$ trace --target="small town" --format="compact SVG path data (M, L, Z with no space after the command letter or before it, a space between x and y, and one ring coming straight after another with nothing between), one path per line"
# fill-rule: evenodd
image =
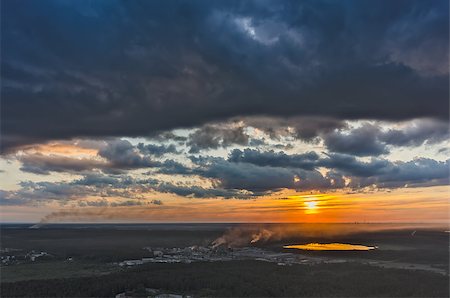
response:
M141 259L133 260L125 260L117 264L123 267L141 265L145 263L181 263L204 262L228 261L235 260L255 260L276 263L281 266L296 264L305 264L323 261L323 259L316 258L290 253L268 251L257 247L251 247L231 248L223 246L215 247L193 246L182 248L160 248L146 247L142 248L149 252L150 256Z
M46 257L50 257L52 256L48 253L43 251L38 251L32 250L28 252L24 253L21 249L9 248L2 248L0 251L0 264L3 266L11 265L13 264L27 262L35 262L37 259Z

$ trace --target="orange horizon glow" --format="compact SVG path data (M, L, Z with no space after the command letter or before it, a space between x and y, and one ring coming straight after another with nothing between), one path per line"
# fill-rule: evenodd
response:
M21 207L21 213L30 215L24 220L37 221L44 216L52 212L60 210L73 211L74 215L57 219L56 222L113 221L136 222L206 222L307 223L402 222L437 222L448 223L449 215L449 204L445 195L449 193L449 186L409 189L405 188L390 192L382 192L351 194L340 192L328 194L287 194L281 198L283 192L277 195L246 200L213 198L204 199L179 197L167 194L152 194L141 200L148 202L153 199L159 199L163 200L163 205L145 204L140 206L120 207L78 207L74 205L63 206L55 204L50 206L32 207ZM2 210L2 222L13 221L18 208L5 206ZM108 198L108 201L119 201L124 199L118 198ZM85 200L94 200L105 199L99 197L92 197Z

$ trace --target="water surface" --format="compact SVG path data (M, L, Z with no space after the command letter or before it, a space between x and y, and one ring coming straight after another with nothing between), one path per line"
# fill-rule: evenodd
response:
M310 244L289 245L283 246L283 248L294 249L305 250L326 251L324 250L337 251L354 251L352 250L364 251L376 249L378 247L372 246L368 246L356 244L333 243L308 243Z

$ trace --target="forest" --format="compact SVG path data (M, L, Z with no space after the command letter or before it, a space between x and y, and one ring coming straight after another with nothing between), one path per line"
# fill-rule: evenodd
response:
M234 261L232 262L203 262L192 264L148 264L114 273L92 277L54 279L48 280L32 280L1 284L2 297L111 297L122 292L147 288L155 288L185 295L226 297L233 296L251 296L255 297L268 296L284 297L288 296L325 297L335 296L366 297L372 296L397 297L448 297L449 293L447 277L425 272L388 269L379 268L355 263L334 264L279 266L275 264L257 261Z

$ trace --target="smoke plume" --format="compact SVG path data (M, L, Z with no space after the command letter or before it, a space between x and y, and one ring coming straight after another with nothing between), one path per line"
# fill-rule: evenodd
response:
M249 224L236 226L226 230L224 234L216 239L212 243L213 247L223 246L230 247L240 247L271 242L284 241L308 238L316 238L332 239L336 237L362 233L390 230L406 230L408 234L418 229L431 228L436 228L436 225L410 224L360 224L336 223L334 224Z

